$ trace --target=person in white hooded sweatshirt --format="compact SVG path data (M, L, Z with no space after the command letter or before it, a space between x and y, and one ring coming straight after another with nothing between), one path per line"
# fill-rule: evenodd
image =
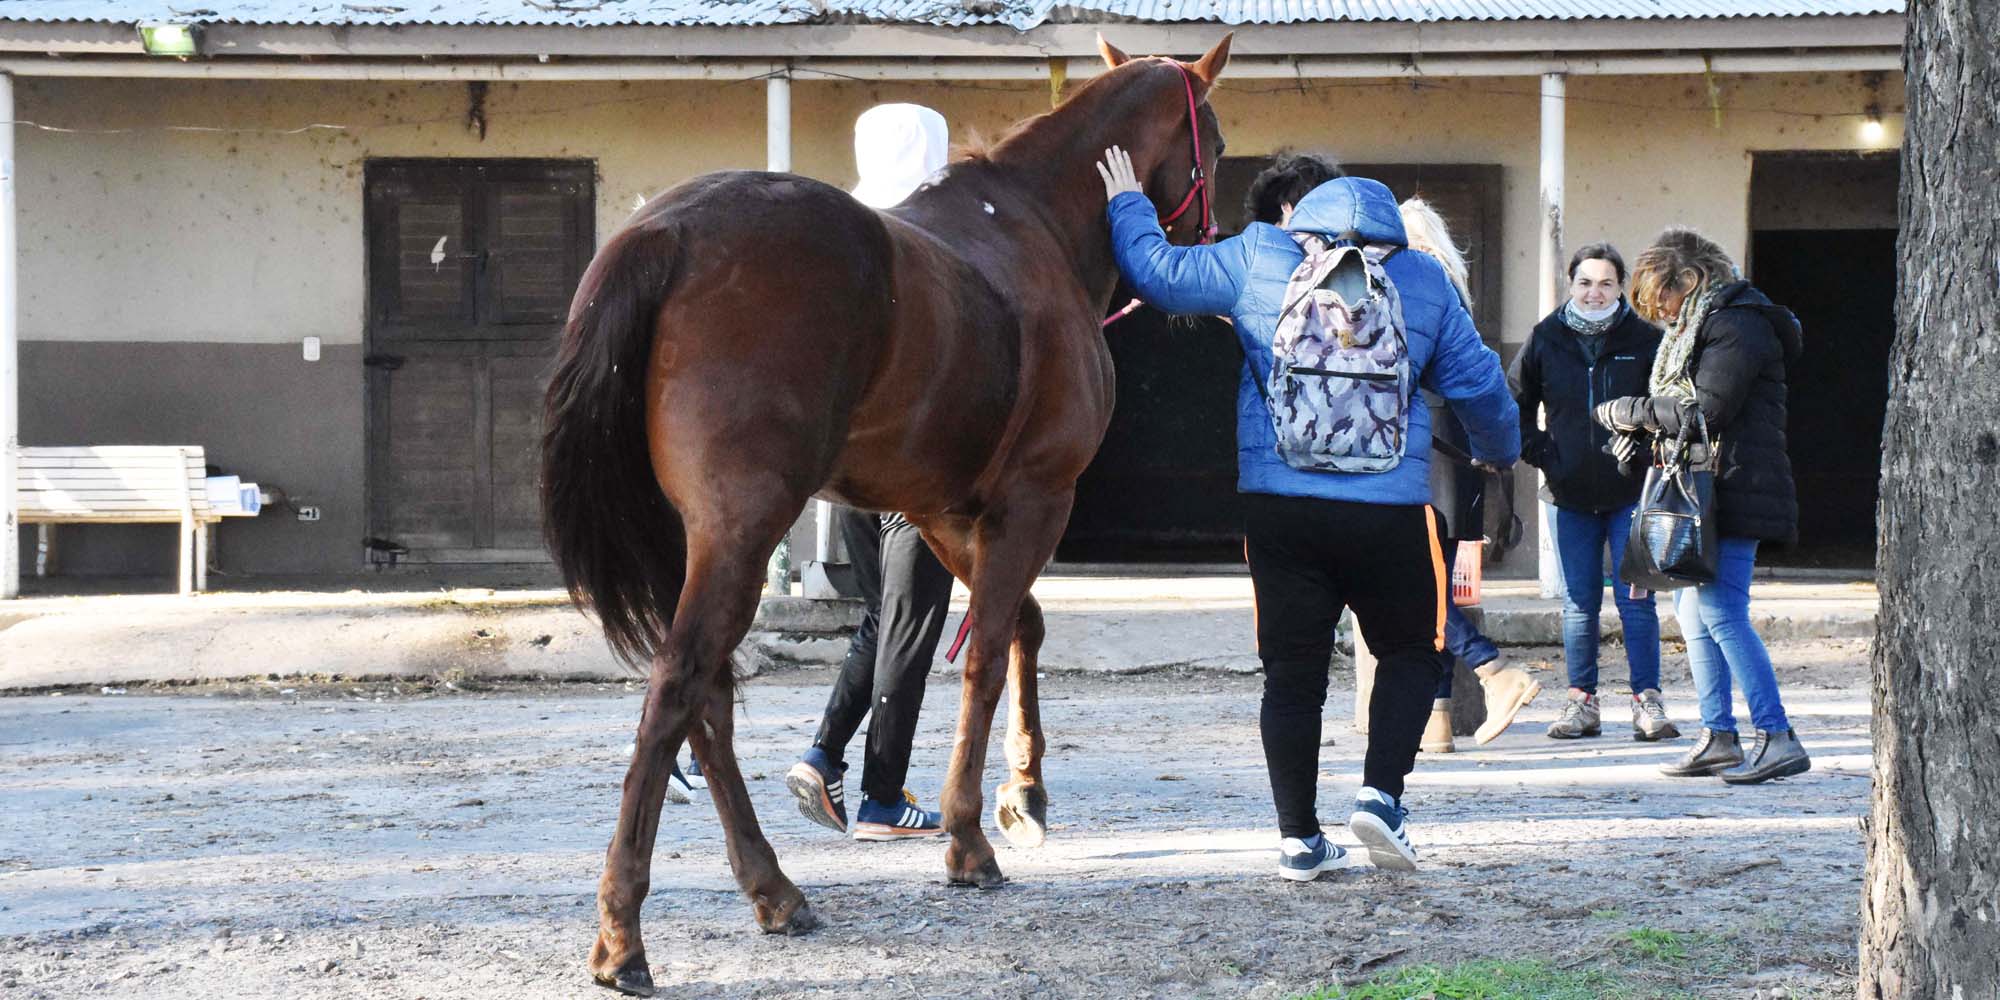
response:
M910 523L899 514L879 514L836 507L833 524L845 543L864 602L864 616L854 635L813 744L785 778L805 817L839 832L849 830L843 787L845 747L872 709L862 768L863 799L855 811L852 833L856 840L890 840L935 836L943 831L939 812L922 809L905 787L915 729L928 674L942 632L953 579ZM852 192L859 201L879 210L893 207L945 166L948 146L946 119L933 109L913 104L884 104L868 109L855 123L855 153L860 180Z

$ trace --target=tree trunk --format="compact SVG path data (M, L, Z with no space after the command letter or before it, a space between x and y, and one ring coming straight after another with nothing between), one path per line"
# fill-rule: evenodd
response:
M1905 54L1908 109L1902 173L1897 328L1885 429L1878 558L1881 610L1874 662L1875 768L1863 910L1860 997L1864 1000L1992 1000L2000 995L2000 350L2000 37L2000 0L1919 0L1909 5Z

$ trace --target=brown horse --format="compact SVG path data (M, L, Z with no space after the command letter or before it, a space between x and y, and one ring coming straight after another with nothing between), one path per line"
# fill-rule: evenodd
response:
M1028 591L1065 529L1077 479L1100 445L1113 408L1113 371L1099 325L1117 280L1095 161L1113 143L1127 148L1152 200L1177 216L1170 237L1192 243L1211 223L1205 190L1198 224L1186 209L1222 143L1205 95L1227 62L1228 37L1196 63L1131 58L1101 42L1110 68L1054 111L1026 122L988 152L961 160L894 210L877 213L832 186L785 173L725 172L694 179L651 201L597 253L576 294L548 395L542 483L549 545L573 597L595 610L615 651L650 666L650 681L598 896L599 932L589 963L597 982L643 996L653 988L639 925L668 768L685 738L704 768L737 879L765 932L802 932L817 922L760 831L732 746L733 675L727 664L754 618L767 558L811 497L906 515L971 594L971 636L952 760L942 796L948 880L988 888L1003 880L981 825L981 774L1002 682L1011 683L1010 778L996 792L996 820L1012 843L1039 845L1047 818L1035 673L1043 619Z

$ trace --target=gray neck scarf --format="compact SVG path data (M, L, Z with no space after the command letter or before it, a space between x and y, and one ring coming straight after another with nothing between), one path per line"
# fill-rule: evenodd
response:
M1564 306L1562 316L1563 323L1580 335L1587 337L1600 336L1621 321L1627 308L1621 299L1609 316L1600 320L1590 320L1585 318L1578 309L1576 301L1572 298Z

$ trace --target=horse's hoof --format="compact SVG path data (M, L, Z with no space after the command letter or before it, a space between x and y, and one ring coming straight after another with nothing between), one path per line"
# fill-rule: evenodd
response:
M607 976L601 973L594 973L593 978L597 985L630 996L651 997L655 995L655 987L648 969L643 963L634 967L630 967L617 970L613 975Z
M1027 848L1040 847L1046 840L1047 793L1040 784L1018 785L1008 784L996 789L995 802L995 819L1003 834L1012 845Z
M981 889L996 889L1007 881L1001 872L996 859L988 858L982 863L969 870L951 870L948 875L949 884L959 887L975 887Z
M768 920L759 920L760 929L767 934L791 936L803 935L819 927L820 920L805 901L801 898L796 908L786 915L778 916Z

